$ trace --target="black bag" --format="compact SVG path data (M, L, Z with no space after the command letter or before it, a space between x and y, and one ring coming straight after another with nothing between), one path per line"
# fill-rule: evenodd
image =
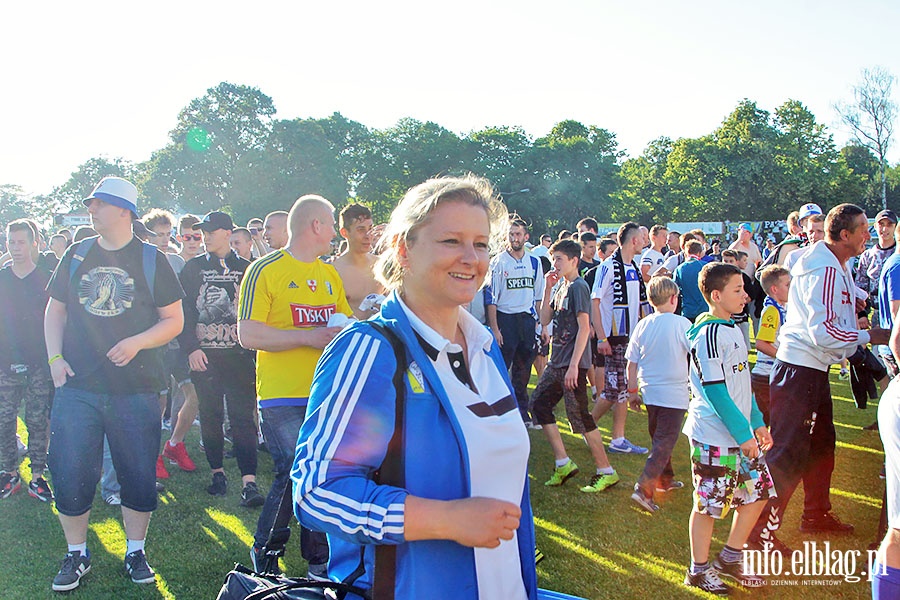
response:
M348 593L353 593L363 597L367 595L366 591L351 585L340 583L315 581L303 578L292 578L280 575L259 575L237 563L234 569L227 574L225 581L218 595L216 600L260 600L264 599L275 600L321 600L322 596L321 590L326 589L335 590L338 594L337 598L342 598Z
M293 513L293 498L292 487L290 483L285 489L266 544L259 552L258 566L263 573L257 573L237 563L227 575L216 600L319 600L323 597L320 590L327 589L337 592L337 598L343 599L349 592L365 598L376 598L380 600L393 600L396 563L396 548L392 545L380 545L376 547L375 571L372 590L367 591L347 583L313 581L305 578L293 578L277 574L276 570L278 558L283 555L285 546L290 536L289 522ZM398 366L393 378L396 395L395 428L384 461L374 476L376 482L402 487L404 483L402 450L403 428L403 415L405 411L405 387L403 377L407 369L406 356L402 341L390 328L375 322L368 323L388 339L394 351Z

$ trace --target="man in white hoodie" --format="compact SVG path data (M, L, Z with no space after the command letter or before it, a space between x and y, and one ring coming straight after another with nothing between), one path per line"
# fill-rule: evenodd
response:
M750 542L751 547L770 542L779 550L781 545L773 538L792 494L802 478L805 492L804 510L800 528L802 532L850 533L854 528L832 516L829 495L836 439L828 374L829 366L849 357L861 346L886 343L891 331L884 329L859 330L857 319L857 300L856 289L847 261L863 252L870 237L865 213L859 206L843 203L829 211L825 223L826 238L812 245L799 259L791 270L792 279L786 318L779 335L779 346L770 377L771 429L774 445L767 455L767 461L779 496L761 516Z

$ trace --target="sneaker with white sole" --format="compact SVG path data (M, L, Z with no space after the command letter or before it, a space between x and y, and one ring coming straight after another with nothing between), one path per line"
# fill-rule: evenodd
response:
M681 489L685 486L684 482L675 480L666 483L660 482L656 488L656 492L663 493L676 490Z
M29 485L28 490L29 495L43 502L49 502L54 500L54 496L49 485L41 475L33 478Z
M704 591L721 596L726 596L730 594L731 590L721 579L715 569L711 568L707 569L697 574L692 574L689 569L684 580L684 585L691 587L696 587Z
M121 506L121 498L119 493L112 493L105 497L104 501L107 505L114 506Z
M638 484L635 484L634 488L634 492L631 496L631 499L643 509L652 514L659 510L659 506L653 502L653 499L644 495Z
M610 442L608 449L610 453L637 454L648 454L648 448L637 446L624 437L621 443Z
M18 491L21 487L21 480L19 474L16 472L2 472L0 475L0 499L5 499Z
M83 555L80 551L68 552L63 560L58 573L52 583L52 590L57 591L69 591L78 587L80 583L80 579L91 569L89 552Z
M149 565L143 550L137 550L126 555L124 561L125 570L134 583L143 584L153 583L156 577L155 573Z

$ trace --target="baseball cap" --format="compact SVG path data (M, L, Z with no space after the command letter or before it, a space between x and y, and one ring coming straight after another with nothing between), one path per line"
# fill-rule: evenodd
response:
M752 233L753 229L750 223L748 222L744 222L739 225L739 229L743 229L747 231Z
M230 230L234 230L234 225L230 216L224 212L216 211L211 211L205 215L201 221L192 226L192 230L200 230L209 232L221 229Z
M898 218L895 212L888 209L886 209L879 212L876 216L875 221L876 223L881 220L886 218L895 224L898 222Z
M813 203L809 203L802 206L799 211L799 217L798 221L802 222L806 218L813 215L819 215L823 214L822 209L817 204Z
M146 226L142 221L138 220L133 220L132 225L132 229L134 234L142 240L147 240L153 233Z
M130 210L133 214L134 219L138 217L136 204L137 198L137 189L132 183L122 178L110 176L102 178L92 192L87 198L83 199L83 204L86 206L90 204L91 200L98 199L112 205Z

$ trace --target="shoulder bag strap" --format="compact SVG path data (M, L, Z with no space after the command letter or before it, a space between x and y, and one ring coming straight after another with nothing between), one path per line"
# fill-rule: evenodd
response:
M86 238L80 242L72 257L69 268L69 281L71 283L78 268L81 264L96 241L97 237L89 237L91 238Z
M374 479L376 483L405 488L405 472L403 452L403 436L406 390L403 379L407 370L406 350L403 343L390 327L373 321L367 322L387 338L394 350L397 366L393 379L396 397L394 430L383 463L375 473ZM393 600L396 576L396 545L376 545L375 554L375 569L372 588L372 597L381 600Z

